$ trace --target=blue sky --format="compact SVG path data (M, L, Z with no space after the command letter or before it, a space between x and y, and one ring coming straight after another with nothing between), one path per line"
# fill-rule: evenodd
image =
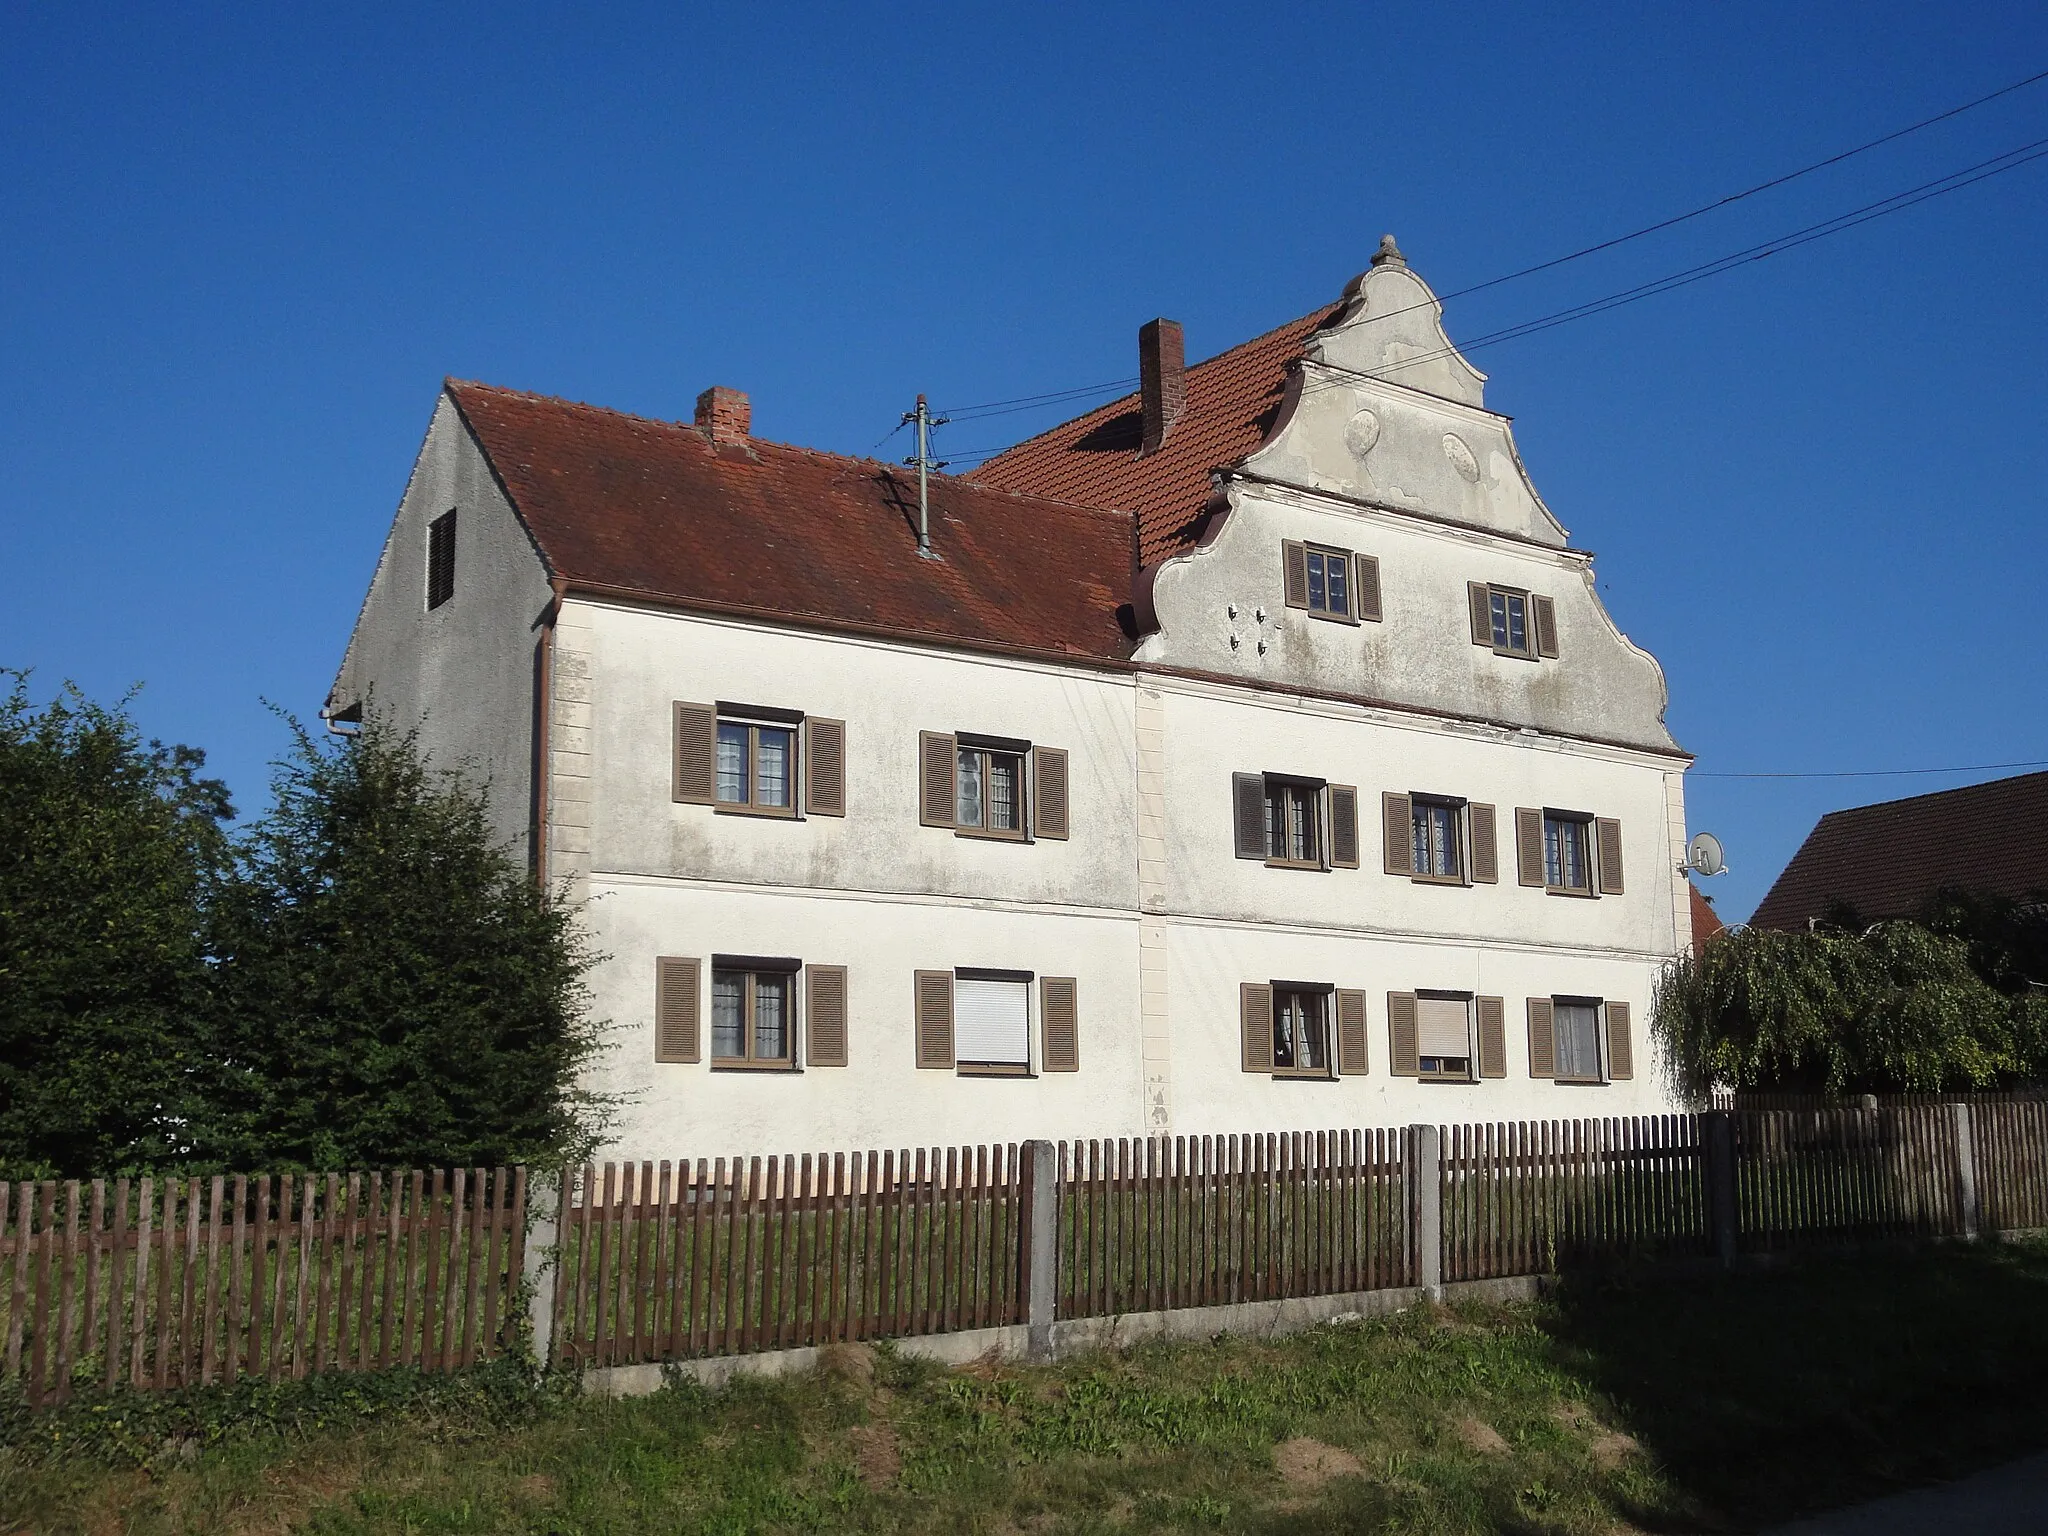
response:
M1202 357L1330 300L1389 229L1438 291L1450 292L1716 198L2048 68L2048 11L2037 5L1498 6L676 7L143 11L6 4L0 23L0 517L11 589L0 615L0 661L110 697L138 682L145 730L205 747L249 809L284 738L264 699L311 717L324 694L443 375L454 374L676 418L712 382L748 389L763 436L865 453L921 389L944 406L1126 377L1145 318L1175 316ZM1724 836L1734 872L1711 885L1726 916L1745 916L1822 810L1967 782L1971 776L1747 781L1707 773L1878 769L2048 759L2039 586L2048 417L2047 161L1665 297L1478 353L1542 494L1598 564L1617 621L1665 662L1675 734L1699 756L1690 820ZM2048 81L1925 133L1668 233L1451 304L1451 335L1467 338L1690 265L2048 136ZM1057 419L1023 414L950 429L954 450L989 448Z

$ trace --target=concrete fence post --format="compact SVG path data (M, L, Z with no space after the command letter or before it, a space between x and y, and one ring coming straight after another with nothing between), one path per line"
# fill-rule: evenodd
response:
M1020 1288L1027 1305L1027 1359L1040 1362L1051 1360L1058 1258L1057 1237L1057 1153L1051 1140L1029 1140L1022 1145L1019 1275Z
M566 1170L558 1180L534 1179L528 1182L529 1211L520 1214L528 1223L522 1278L526 1288L531 1348L536 1364L545 1370L551 1362L553 1337L555 1277L559 1266L560 1207L569 1174Z
M1956 1199L1960 1235L1967 1241L1976 1241L1980 1234L1979 1190L1975 1165L1972 1108L1968 1102L1955 1102L1950 1105L1957 1174Z
M1700 1116L1703 1144L1707 1207L1713 1251L1724 1268L1732 1268L1737 1255L1738 1216L1734 1125L1732 1113L1725 1111L1707 1111Z
M1410 1151L1407 1182L1410 1220L1409 1226L1416 1260L1416 1280L1428 1300L1439 1303L1443 1298L1442 1161L1440 1128L1434 1124L1415 1124L1410 1127Z

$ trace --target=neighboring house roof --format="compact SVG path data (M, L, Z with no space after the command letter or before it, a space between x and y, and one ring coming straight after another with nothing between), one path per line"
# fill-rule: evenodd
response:
M1725 929L1725 925L1707 897L1688 880L1690 903L1691 934L1695 948L1702 946L1711 938Z
M1800 931L1839 900L1868 920L1911 916L1939 889L1953 887L2017 898L2048 887L2048 771L1830 813L1817 824L1752 916L1752 926Z
M581 586L729 611L1015 648L1122 660L1132 649L1116 611L1129 598L1134 524L1129 514L1030 497L941 475L930 480L931 538L938 560L917 557L917 482L894 467L750 438L716 446L700 428L452 379L445 385L554 576Z
M1123 508L1137 515L1139 564L1148 566L1193 547L1200 535L1214 470L1239 463L1263 442L1275 424L1290 366L1300 359L1309 336L1344 307L1341 303L1296 320L1186 369L1184 410L1156 453L1140 456L1143 410L1135 392L1028 440L988 460L969 477L981 483L1089 505Z

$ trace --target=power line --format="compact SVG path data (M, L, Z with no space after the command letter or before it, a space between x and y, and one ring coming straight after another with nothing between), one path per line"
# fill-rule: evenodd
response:
M1466 296L1640 239L1797 180L1980 107L2048 77L2046 69L1985 95L1867 142L1675 216L1518 271L1439 296L1441 302Z
M1997 90L1881 136L1698 207L1549 260L1436 297L1437 304L1470 295L1635 241L1823 170L1963 114L2048 78L2048 69L2018 80ZM1140 382L1136 377L1090 386L962 407L946 408L945 414L957 421L983 415L1007 414L1090 394L1126 390ZM1427 301L1375 317L1384 319L1429 305Z
M1690 778L1904 778L1913 774L1988 774L1999 768L2048 768L2048 757L2032 762L1971 762L1956 768L1862 768L1817 774L1712 774L1696 768L1686 775Z
M1381 377L1533 334L1702 281L1752 261L1787 251L2011 171L2048 156L2048 139L2041 139L1878 201L1667 276L1454 345L1450 345L1371 370L1371 377ZM1303 393L1340 386L1346 381L1328 380Z
M1094 394L1125 391L1140 382L1137 377L1124 379L1032 396L965 407L942 409L951 421L968 420L997 415L1004 415Z

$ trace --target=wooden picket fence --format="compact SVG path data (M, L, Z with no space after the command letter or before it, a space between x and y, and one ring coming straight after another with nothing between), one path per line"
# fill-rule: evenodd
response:
M1107 1315L1393 1287L1413 1283L1404 1182L1407 1129L1383 1129L1065 1142L1058 1144L1058 1307L1060 1317Z
M1545 1273L1611 1255L1679 1255L1704 1253L1708 1241L1698 1116L1665 1116L1468 1125L1443 1128L1441 1153L1443 1278L1450 1282Z
M2048 1101L2028 1100L1972 1107L1973 1153L1985 1226L1992 1231L2048 1228Z
M1963 1230L1958 1203L1959 1176L1953 1114L1946 1104L1923 1104L1873 1110L1840 1108L1767 1111L1734 1115L1740 1243L1744 1251L1765 1251L1898 1237L1953 1235Z
M0 1306L4 1306L5 1378L18 1381L30 1406L61 1403L87 1383L162 1389L259 1377L274 1381L322 1370L410 1365L429 1370L453 1369L499 1353L520 1323L514 1300L524 1255L525 1169L459 1169L390 1173L0 1182Z
M565 1365L590 1366L723 1355L994 1326L1019 1320L1020 1149L1010 1145L649 1163L588 1165L564 1173L553 1315L555 1360Z
M1942 1104L1965 1103L1975 1106L2001 1106L2010 1104L2048 1102L2048 1086L2024 1086L2015 1088L1944 1093L1899 1093L1835 1096L1776 1090L1714 1090L1711 1096L1711 1108L1744 1113L1783 1111L1797 1112L1866 1107L1866 1098L1880 1108L1903 1108Z
M158 1389L391 1366L449 1370L507 1351L524 1335L523 1301L549 1313L533 1343L557 1365L578 1368L741 1355L832 1343L1029 1325L1033 1338L1057 1320L1231 1305L1552 1272L1620 1257L1700 1256L2048 1226L2048 1099L2006 1094L1968 1102L1827 1105L1630 1118L1077 1141L591 1165L566 1170L546 1209L529 1214L525 1169L0 1183L0 1372L34 1405L60 1402L87 1384ZM522 1285L529 1215L554 1229L535 1259L553 1272L530 1296Z

